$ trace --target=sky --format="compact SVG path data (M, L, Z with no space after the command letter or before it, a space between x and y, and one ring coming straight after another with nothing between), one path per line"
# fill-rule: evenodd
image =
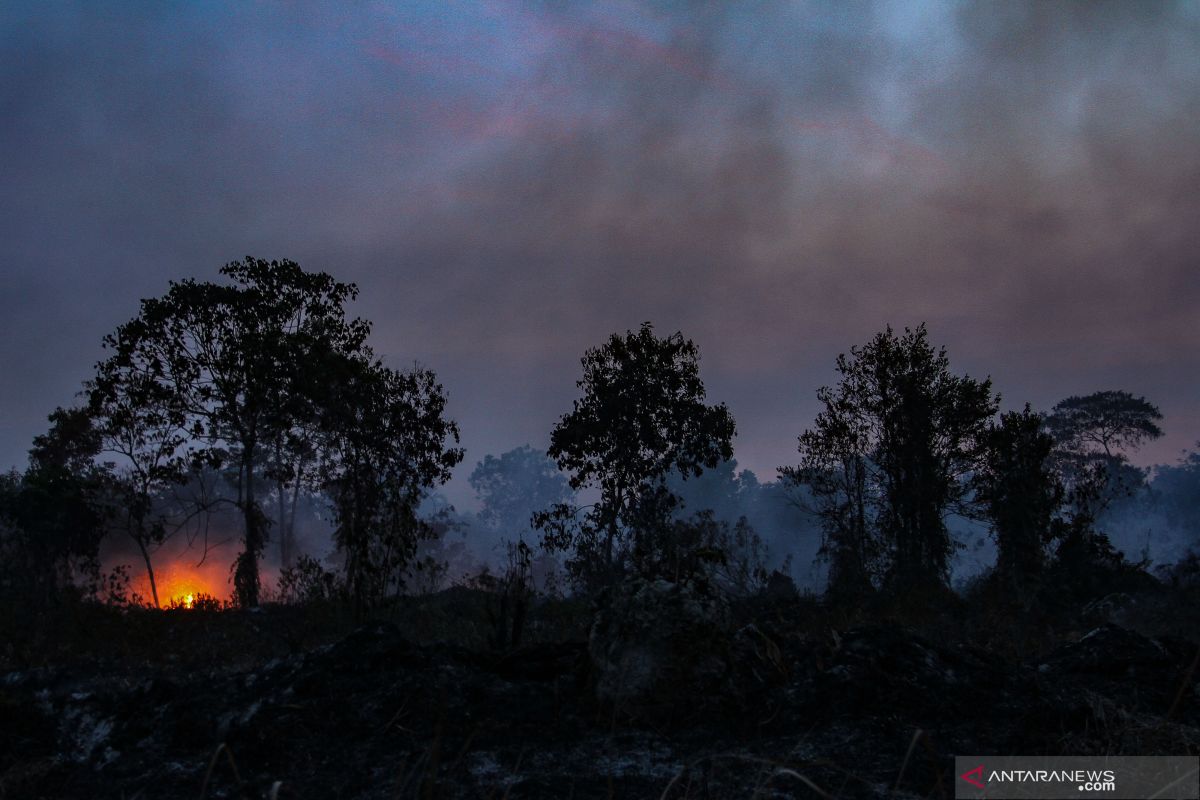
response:
M1113 388L1144 395L1163 409L1166 436L1139 454L1141 463L1172 462L1200 438L1200 6L1186 2L597 2L500 0L423 2L51 3L8 0L0 11L0 467L20 466L53 407L69 404L101 355L100 340L175 279L215 279L222 264L245 257L287 258L360 286L353 313L374 321L373 346L395 368L420 363L441 376L468 455L447 494L468 504L465 476L482 456L528 443L544 448L555 420L572 406L583 351L646 320L697 341L710 400L727 402L737 420L736 459L766 480L794 458L796 437L817 413L816 389L835 380L834 358L883 328L927 323L932 341L946 346L955 371L992 377L1006 407L1048 408L1065 396Z

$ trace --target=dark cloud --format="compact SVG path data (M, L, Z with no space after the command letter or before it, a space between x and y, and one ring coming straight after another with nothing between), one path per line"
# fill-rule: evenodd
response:
M812 418L815 387L831 379L833 356L884 326L927 322L960 368L994 375L1008 401L1048 405L1064 395L1119 385L1162 403L1170 437L1152 456L1163 459L1200 437L1196 261L1200 235L1200 15L1185 3L542 3L492 0L412 5L263 2L230 8L8 4L0 12L0 165L0 334L0 457L16 464L52 406L67 402L99 353L98 339L174 278L213 275L220 264L246 254L293 258L361 284L358 312L376 322L376 345L398 366L418 359L443 375L473 460L527 441L542 445L556 416L570 405L582 349L648 319L699 341L712 395L729 402L740 421L739 460L762 473L790 459L795 435Z

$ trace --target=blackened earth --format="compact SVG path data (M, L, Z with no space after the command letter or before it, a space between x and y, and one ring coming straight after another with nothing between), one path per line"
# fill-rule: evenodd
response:
M596 667L586 642L543 643L498 656L458 647L414 644L389 623L372 623L329 645L250 666L198 668L103 659L12 671L0 677L0 798L598 798L953 797L954 754L1195 754L1200 746L1197 647L1184 639L1150 637L1104 623L1036 659L1002 659L968 642L933 641L899 625L868 625L818 634L793 632L781 624L741 627L729 648L725 673L691 698L675 696L659 707L627 709L596 697Z

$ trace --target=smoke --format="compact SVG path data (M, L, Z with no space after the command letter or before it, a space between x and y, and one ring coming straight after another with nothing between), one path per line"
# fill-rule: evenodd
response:
M571 400L578 356L610 334L652 319L661 330L681 329L702 346L706 382L739 418L738 460L765 476L791 459L793 438L815 414L814 388L829 379L834 355L884 327L928 321L932 335L971 373L992 374L1007 399L1042 406L1097 386L1124 386L1159 402L1171 425L1157 460L1193 440L1200 422L1194 345L1195 257L1200 245L1200 17L1191 3L673 3L487 2L363 6L273 1L235 7L9 3L0 11L1 151L6 179L0 193L0 336L0 455L17 464L48 410L67 401L99 354L97 342L171 278L212 276L220 264L248 253L295 259L363 286L358 312L376 322L375 346L395 365L418 359L442 375L471 457L541 440ZM459 505L469 499L465 467L447 493Z
M1146 559L1152 567L1174 564L1190 553L1200 553L1200 451L1186 452L1176 464L1160 465L1148 471L1146 483L1111 505L1098 520L1099 527L1109 536L1115 547L1135 561Z
M796 490L777 482L761 483L751 470L739 470L735 459L719 463L716 468L685 480L673 475L669 485L682 502L678 514L682 519L704 511L711 511L715 520L734 525L741 517L745 519L767 547L764 567L789 573L799 588L816 592L823 591L826 579L826 566L817 556L823 537L816 520L797 503Z

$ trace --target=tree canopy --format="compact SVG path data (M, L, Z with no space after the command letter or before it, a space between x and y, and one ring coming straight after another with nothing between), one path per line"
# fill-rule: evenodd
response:
M988 380L952 375L945 349L931 346L924 324L897 336L890 327L837 359L838 385L818 392L823 408L813 427L799 437L800 466L782 471L786 478L810 488L827 533L826 551L833 563L834 577L857 589L871 569L870 558L877 547L887 547L886 578L895 585L911 588L946 585L953 544L944 517L970 492L964 478L977 466L982 440L999 403Z
M1146 442L1161 437L1163 433L1159 425L1162 415L1158 408L1143 397L1137 397L1126 391L1106 390L1083 396L1070 396L1056 404L1046 421L1046 426L1062 447L1078 452L1100 454L1110 458L1119 457L1123 452L1136 449Z
M388 543L389 576L395 560L409 557L416 544L396 536L402 526L415 537L414 511L422 489L444 480L462 453L442 445L447 438L457 440L457 427L443 416L445 397L431 372L419 369L405 374L382 366L365 343L371 326L364 320L347 318L345 305L357 295L356 287L320 272L307 272L294 262L248 258L221 268L227 284L187 280L171 284L165 296L142 301L139 315L104 340L110 354L87 385L88 407L102 450L120 457L133 514L130 529L141 548L158 534L145 518L151 493L202 465L229 468L244 526L243 547L234 567L235 600L250 607L259 599L259 563L270 525L260 501L268 481L274 481L282 513L285 483L332 487L339 528L339 542L347 553L350 574L359 580L379 553L367 545L380 537Z
M583 376L576 384L583 393L552 431L549 455L569 476L572 489L598 489L600 498L574 533L552 523L574 516L575 510L562 507L538 520L543 527L558 533L548 541L561 547L575 546L575 559L567 565L578 570L586 564L598 581L611 580L619 565L621 547L645 524L648 507L664 508L664 481L669 474L697 476L731 457L735 422L724 404L709 405L699 371L699 349L679 332L659 338L648 322L635 331L612 335L604 345L587 351L582 360Z
M345 585L356 608L361 614L403 588L404 570L416 553L419 540L433 535L433 528L417 514L421 500L430 489L448 480L452 469L462 460L463 450L446 444L459 442L458 426L445 416L446 395L431 370L396 371L374 361L355 358L342 361L340 371L331 374L334 401L326 416L323 432L324 485L332 500L336 524L334 538L345 559Z
M1071 396L1056 404L1046 419L1047 430L1056 440L1055 454L1059 470L1067 490L1070 507L1082 526L1087 527L1118 499L1130 496L1145 484L1146 473L1129 462L1129 455L1144 443L1161 437L1163 433L1158 424L1163 416L1157 407L1145 399L1120 390L1105 390L1082 396Z
M972 481L978 501L991 521L998 548L998 571L1020 583L1042 572L1045 550L1054 535L1054 523L1063 499L1063 489L1053 464L1054 439L1044 431L1044 417L1032 411L1028 403L1022 411L1003 414L986 434L984 458Z

